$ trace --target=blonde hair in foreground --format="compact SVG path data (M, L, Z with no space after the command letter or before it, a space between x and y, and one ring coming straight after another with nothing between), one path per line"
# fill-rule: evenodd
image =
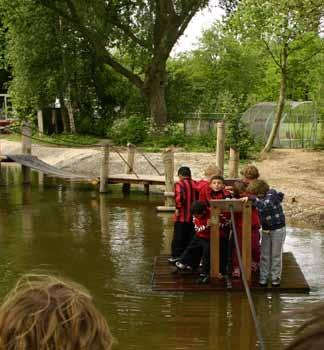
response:
M96 308L88 291L83 287L73 282L67 281L57 277L39 274L31 274L21 277L14 289L8 294L0 308L0 350L110 350L112 343L112 337L107 323L104 317Z

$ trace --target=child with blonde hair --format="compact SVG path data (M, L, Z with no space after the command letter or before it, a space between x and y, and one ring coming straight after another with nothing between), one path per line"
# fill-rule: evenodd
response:
M91 296L85 288L73 282L67 281L53 276L37 274L24 275L17 283L15 287L8 295L0 308L0 350L110 350L112 345L112 337L107 323L105 319L95 306Z
M247 185L254 180L258 179L260 175L258 170L257 167L251 164L247 164L240 172L240 173L242 177L242 181Z

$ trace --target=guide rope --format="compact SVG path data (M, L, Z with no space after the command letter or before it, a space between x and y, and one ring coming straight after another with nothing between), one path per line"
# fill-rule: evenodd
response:
M95 147L102 148L103 146L104 145L95 144L91 144L87 145L75 143L72 140L69 144L65 143L60 144L46 140L43 140L39 138L25 134L25 133L16 130L11 127L3 127L3 129L7 129L16 134L47 144L64 147L71 147L84 148ZM132 173L138 178L139 178L138 174L135 172L127 161L121 154L115 146L111 145L109 145L118 155L127 166L131 169L132 169Z
M258 340L259 340L260 348L261 350L265 350L265 346L264 342L259 321L257 317L255 308L248 283L246 277L245 272L243 268L243 264L240 250L238 240L235 224L235 221L233 207L234 206L230 205L231 219L233 233L235 246L242 278L243 283L247 297L255 327L256 332Z

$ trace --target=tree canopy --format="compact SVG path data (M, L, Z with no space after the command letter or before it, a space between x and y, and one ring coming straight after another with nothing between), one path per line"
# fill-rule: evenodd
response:
M140 91L147 104L151 116L157 126L165 125L167 118L167 113L165 101L166 70L166 62L175 43L183 33L194 14L201 8L207 5L208 0L151 0L145 1L141 0L133 1L126 0L114 1L99 0L95 2L68 0L34 0L35 4L40 4L53 11L57 16L65 19L89 44L94 51L100 63L106 64L125 77Z

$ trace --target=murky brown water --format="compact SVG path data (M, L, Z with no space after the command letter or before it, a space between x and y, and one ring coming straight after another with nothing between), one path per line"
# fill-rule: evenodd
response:
M161 197L152 195L148 198L141 193L133 193L125 199L117 187L112 194L100 196L94 187L80 184L71 184L52 179L38 180L37 173L33 174L33 186L24 189L21 184L19 167L2 165L3 183L0 187L0 296L4 295L13 285L19 275L30 270L39 269L61 273L85 285L93 294L98 306L106 316L117 342L113 349L131 350L172 349L186 350L243 349L257 349L254 329L245 295L240 293L201 293L156 293L151 290L152 263L155 256L168 253L172 232L172 223L169 215L156 215L155 207L163 202ZM293 333L302 321L302 316L291 312L304 309L324 298L324 235L316 232L289 228L285 250L293 251L312 288L311 295L265 294L253 295L266 343L266 349L282 349L293 337Z

